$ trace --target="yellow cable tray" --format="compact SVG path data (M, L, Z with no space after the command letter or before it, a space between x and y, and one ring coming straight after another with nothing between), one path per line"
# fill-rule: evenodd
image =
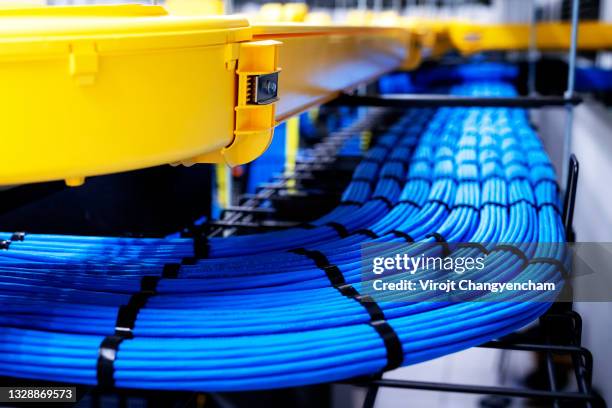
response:
M405 30L390 28L311 26L296 24L272 24L252 27L244 18L228 16L210 17L169 15L164 8L157 6L81 6L0 11L0 86L3 91L0 107L2 135L0 185L5 185L63 179L70 185L79 185L86 177L170 163L225 162L234 166L257 158L269 145L276 122L331 98L339 92L399 67L405 54ZM276 108L277 85L282 99Z
M465 54L486 51L501 50L524 50L529 48L530 40L530 26L526 24L481 25L466 23L454 23L449 25L449 35L454 48ZM536 44L538 49L548 51L567 50L570 45L570 37L571 25L567 23L538 23L536 27ZM582 50L601 50L612 49L612 24L597 22L582 22L579 24L578 47Z
M86 177L170 163L226 163L233 166L251 161L263 153L271 141L274 124L396 68L415 69L424 57L441 55L454 47L464 53L487 50L526 49L529 43L529 27L521 25L482 25L403 19L395 15L357 16L347 25L288 23L264 23L251 25L246 19L234 16L173 16L160 6L116 6L45 7L0 10L0 86L4 92L0 104L0 123L2 134L0 185L64 179L70 185L79 185ZM583 49L611 49L612 24L581 23L579 46ZM568 48L570 25L548 23L537 26L538 47L547 50ZM371 16L372 22L355 25Z
M312 106L326 102L337 96L339 92L351 89L358 85L398 68L406 57L407 31L397 28L375 27L331 26L293 24L253 25L254 40L272 39L282 42L279 65L282 69L279 88L279 101L277 105L276 120L281 121Z

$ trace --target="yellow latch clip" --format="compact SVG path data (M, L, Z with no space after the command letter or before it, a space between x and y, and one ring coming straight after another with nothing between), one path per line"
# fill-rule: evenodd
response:
M279 75L280 69L278 65L278 47L282 43L274 40L265 40L240 43L237 55L237 63L234 62L235 48L231 49L226 64L227 69L231 69L232 65L236 63L237 89L235 112L235 122L232 142L219 151L203 154L181 163L188 165L195 163L215 163L224 162L231 166L235 166L247 163L257 158L267 149L271 142L275 125L275 104L278 99Z

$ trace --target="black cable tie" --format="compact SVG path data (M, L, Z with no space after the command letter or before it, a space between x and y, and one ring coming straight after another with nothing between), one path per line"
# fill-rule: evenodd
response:
M346 297L358 300L362 299L361 298L361 296L357 289L352 286L351 284L345 283L344 284L336 286L335 289L337 289L340 293Z
M391 174L387 174L380 177L381 180L390 180L394 181L397 185L401 187L404 183L405 181L403 177L399 177Z
M563 215L561 211L556 204L548 202L549 203L543 203L538 205L537 207L538 211L545 207L551 207L561 218Z
M523 198L510 202L509 207L511 207L518 204L523 203L527 204L533 208L536 208L535 204L527 199Z
M421 181L426 183L429 185L433 184L432 183L432 180L429 178L424 177L420 176L409 176L407 180L407 182L416 181Z
M397 164L401 165L404 172L407 170L407 164L405 161L405 160L394 158L395 159L390 159L385 162L385 164Z
M457 204L454 204L452 208L454 209L461 208L465 208L474 210L476 212L480 212L481 208L471 204L465 203L461 203Z
M384 202L388 209L391 210L394 206L394 205L388 198L383 196L378 195L371 198L371 201L380 201Z
M475 178L471 177L463 177L458 180L458 183L470 183L468 182L476 183L480 184L482 181L482 179Z
M345 226L339 223L335 222L327 222L327 223L323 225L333 228L337 233L340 238L344 238L350 235L350 234Z
M559 186L556 180L554 179L548 178L544 178L537 181L537 182L533 184L533 189L535 190L540 184L545 182L549 182L553 183L558 191L560 190Z
M11 242L10 240L0 240L0 250L8 250L10 246Z
M413 238L408 234L402 231L396 230L392 230L391 233L398 237L403 238L406 242L410 243L414 243L415 242Z
M132 338L133 334L132 333L137 317L140 311L146 304L149 298L155 294L160 277L156 276L143 276L141 282L140 291L132 295L126 305L120 305L116 320L115 329L115 335L122 335L128 338Z
M114 373L114 364L120 345L124 340L133 338L133 329L139 313L141 309L145 306L149 298L156 294L157 286L161 277L155 276L143 276L140 283L140 291L132 295L126 304L119 307L117 314L115 325L114 334L104 338L99 347L96 374L98 386L104 389L111 389L115 386Z
M210 249L210 246L208 242L208 238L204 235L200 233L195 235L193 239L194 256L199 259L203 259L208 258L209 253Z
M533 264L544 263L556 266L559 270L563 278L566 279L570 276L564 264L559 260L554 258L543 257L541 258L534 258L528 261L529 265Z
M162 278L169 278L173 279L178 278L179 271L181 267L181 264L177 263L169 263L165 265L164 265L162 273Z
M423 206L413 200L407 199L402 199L397 202L396 205L397 206L401 204L408 204L413 206L417 208L417 209L421 209L422 207Z
M504 166L502 161L499 157L493 156L489 157L488 157L480 162L484 165L490 163L494 163L501 167L503 167Z
M23 241L26 235L26 233L24 232L14 232L11 236L10 241L14 242Z
M532 169L536 167L545 167L550 169L554 171L555 169L555 167L551 164L553 163L546 161L548 162L540 162L532 163L529 167Z
M462 160L458 160L458 165L472 165L476 166L480 164L480 162L476 159L466 159Z
M366 157L362 158L361 162L372 163L379 165L384 161L384 157L383 159L379 159L369 156L370 157ZM377 146L377 147L381 147L382 145L381 146Z
M528 259L524 252L519 249L518 247L511 245L501 244L503 245L498 245L490 252L499 251L507 251L512 253L517 256L523 261L523 266L522 264L521 269L524 269L527 265L529 260Z
M451 212L451 208L448 203L438 199L431 199L427 201L431 203L436 203L442 205L445 209L447 212Z
M193 265L197 264L199 258L195 257L185 257L181 260L181 264L184 265Z
M529 168L530 167L528 163L525 161L521 159L512 159L505 163L502 164L506 167L513 165L521 166Z
M530 181L529 177L523 176L516 176L508 179L508 183L510 183L516 181L525 181L529 183L531 183L531 179Z
M316 227L318 226L311 223L306 223L300 223L297 227L299 228L311 230L310 229L318 228Z
M98 350L97 369L97 383L100 388L104 390L109 390L113 388L115 384L114 375L115 370L114 368L114 364L120 345L125 338L124 336L112 335L104 338Z
M375 183L375 180L365 177L353 177L350 182L360 182L365 183L372 188Z
M339 268L335 265L330 263L326 256L322 252L315 250L308 250L304 248L299 248L288 251L296 254L305 256L309 258L314 261L317 267L325 272L327 277L334 287L342 285L346 283L343 275Z
M389 324L386 320L379 320L373 321L370 324L382 338L387 354L387 363L383 369L383 371L389 371L400 367L403 363L404 357L402 344L394 329Z
M403 348L398 336L394 329L389 325L383 311L378 304L373 298L367 295L362 295L349 283L334 287L345 297L353 299L362 305L370 317L369 325L374 328L383 341L384 346L386 350L387 359L387 363L382 371L388 371L399 367L403 364L404 358Z
M507 210L508 209L508 205L506 204L490 201L486 201L482 203L480 207L481 211L486 206L492 206L502 208Z
M376 233L371 230L367 229L360 229L351 233L351 235L364 235L369 237L373 239L376 239L380 237L376 234Z
M353 206L357 206L361 207L363 204L364 203L360 202L352 200L342 200L339 205Z
M469 242L470 243L461 243L457 244L458 249L459 248L474 248L479 250L486 255L490 254L486 247L482 244Z
M444 258L448 257L451 253L452 252L448 243L444 237L440 234L436 232L433 232L427 235L426 234L426 238L434 238L437 242L441 244L442 248L442 254L443 258Z

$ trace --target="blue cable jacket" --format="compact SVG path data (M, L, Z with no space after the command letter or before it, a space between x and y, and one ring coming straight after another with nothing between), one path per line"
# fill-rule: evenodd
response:
M474 254L475 249L453 247L457 242L516 243L527 256L565 260L558 246L536 246L532 243L560 243L565 237L558 211L558 195L553 168L522 109L443 108L436 111L421 109L407 111L364 156L342 198L345 203L313 223L315 229L296 228L277 232L209 240L209 258L181 267L178 279L160 279L156 293L139 313L132 338L121 343L115 365L115 380L118 387L181 390L230 391L277 388L333 381L380 371L387 363L386 349L362 304L341 295L310 258L287 251L301 247L322 252L341 271L346 281L358 288L361 281L362 244L404 242L391 232L395 229L411 235L421 245L410 250L416 253L440 254L428 234L436 232L444 236L457 254ZM113 334L118 307L139 291L142 275L161 275L164 265L193 255L192 240L180 238L151 239L66 236L28 234L23 242L13 242L0 258L0 375L96 385L96 366L101 340ZM479 302L448 302L441 292L417 292L399 301L391 296L378 304L402 343L405 364L414 364L473 346L514 331L534 320L549 308L549 296L536 292L496 294L495 300L479 293L468 294ZM499 251L490 253L483 276L495 281L526 279L562 283L557 267L543 263L527 265L513 252ZM499 82L475 82L453 87L452 93L465 95L514 96L513 87ZM366 227L380 237L375 239L357 234L342 238L327 222L341 223L350 233ZM423 271L423 277L436 277L435 272ZM479 213L468 206L483 207ZM377 197L386 197L392 207Z

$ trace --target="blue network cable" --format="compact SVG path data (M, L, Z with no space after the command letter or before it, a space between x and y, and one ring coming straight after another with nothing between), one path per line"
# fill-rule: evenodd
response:
M337 209L305 227L254 235L211 239L204 243L208 258L178 265L182 258L193 256L193 240L180 238L153 239L88 237L27 234L24 240L14 240L0 258L0 375L94 385L101 381L100 359L113 370L103 373L117 387L180 390L229 391L276 388L332 381L379 372L399 364L414 364L477 345L524 327L547 310L551 295L536 291L490 294L472 291L461 302L435 290L403 294L381 293L374 302L364 302L354 295L363 285L362 263L373 261L365 246L382 249L375 256L386 254L385 245L416 241L409 248L410 254L440 255L446 245L453 256L475 256L486 250L488 263L482 272L466 271L463 277L508 282L530 280L562 284L559 266L565 261L561 245L565 236L558 212L558 191L552 166L522 109L443 108L438 110L410 109L377 140L356 169ZM498 82L475 82L453 87L452 93L465 95L514 96L512 86ZM124 317L136 309L128 335L117 340L118 315ZM442 281L446 276L435 271L422 270L419 276ZM113 341L117 354L104 356ZM460 246L469 242L483 245Z

